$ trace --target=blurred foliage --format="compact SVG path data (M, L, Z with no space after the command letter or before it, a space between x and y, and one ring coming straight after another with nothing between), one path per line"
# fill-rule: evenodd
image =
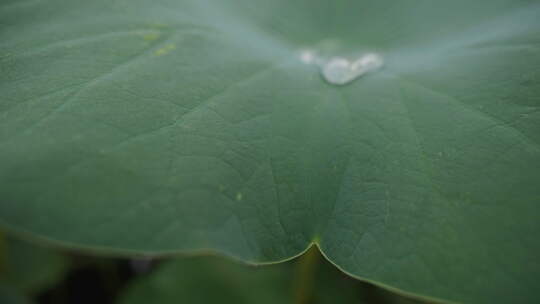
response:
M120 298L119 304L171 303L229 303L242 304L255 303L259 304L282 303L314 304L349 303L370 303L409 304L421 302L399 296L368 284L357 281L345 275L323 258L314 246L300 258L290 262L266 266L251 266L234 262L222 257L211 256L176 259L163 263L152 273L135 281Z
M5 242L4 261L1 282L25 293L34 294L50 287L61 279L65 273L68 265L66 258L62 255L52 250L27 243L17 240L11 239Z
M159 260L137 259L116 259L64 253L18 240L2 238L0 242L0 304L63 303L116 303L120 304L175 303L228 303L241 304L245 303L270 304L278 303L313 304L347 303L364 304L412 304L421 302L403 297L366 283L351 278L344 274L326 260L315 247L297 259L279 264L262 266L252 266L232 261L228 258L216 256L201 256Z
M267 267L251 267L229 262L217 257L197 257L193 258L179 259L167 262L160 266L157 271L148 276L134 282L120 301L120 303L148 303L153 300L157 303L239 303L257 303L261 304L280 303L287 303L291 293L289 282L291 275L290 268L285 265L279 265Z
M0 283L0 303L5 304L29 304L34 303L25 295L20 293L12 287L7 285L4 285L4 283Z
M0 303L30 303L30 297L38 294L38 293L51 287L62 279L68 268L68 264L66 258L58 252L43 247L37 246L16 239L6 238L2 234L0 242L1 253L0 276Z

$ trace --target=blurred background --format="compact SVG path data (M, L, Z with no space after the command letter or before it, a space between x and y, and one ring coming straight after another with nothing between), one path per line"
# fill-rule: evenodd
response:
M428 303L390 292L370 284L353 279L342 273L322 257L317 249L313 248L300 257L283 263L263 266L251 266L235 262L227 258L214 256L181 257L157 259L141 259L112 258L88 255L13 238L2 233L0 239L0 304L35 303L75 303L80 304L93 303L236 303L293 303L297 304L320 303Z

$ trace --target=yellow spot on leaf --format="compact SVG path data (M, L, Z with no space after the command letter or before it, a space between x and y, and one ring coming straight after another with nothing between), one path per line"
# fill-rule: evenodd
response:
M160 37L160 33L147 33L143 35L143 39L146 41L153 41L159 38Z
M166 24L158 23L152 23L148 25L150 26L150 27L158 29L162 29L167 28L167 25Z
M162 56L167 54L176 48L176 45L172 44L168 44L163 47L156 50L154 53L155 56Z

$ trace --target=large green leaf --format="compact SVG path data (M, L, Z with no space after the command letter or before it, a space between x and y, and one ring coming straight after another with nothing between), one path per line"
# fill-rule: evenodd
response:
M275 262L297 255L316 242L328 258L349 274L395 289L448 300L483 303L538 301L540 208L540 6L536 0L420 0L416 1L376 0L214 0L93 0L3 0L0 6L0 220L4 227L66 244L118 252L156 254L213 250L250 262ZM304 49L317 50L322 56L345 55L356 56L365 51L376 51L385 59L385 68L341 87L324 83L316 65L303 64L298 55Z

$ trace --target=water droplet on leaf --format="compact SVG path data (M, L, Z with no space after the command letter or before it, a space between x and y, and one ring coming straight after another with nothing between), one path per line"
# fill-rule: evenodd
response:
M321 72L325 80L331 84L340 85L344 85L368 73L380 69L383 65L383 61L382 57L376 54L370 53L362 56L356 60L352 61L342 57L333 57L331 58L321 65Z

